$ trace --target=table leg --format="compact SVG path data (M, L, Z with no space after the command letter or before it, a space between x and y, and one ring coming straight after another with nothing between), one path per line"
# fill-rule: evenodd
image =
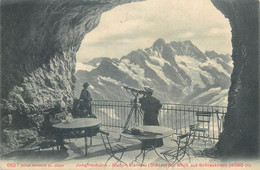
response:
M57 151L60 151L61 150L61 146L64 146L65 143L64 138L64 131L59 129L55 132L58 133L56 135L56 139Z
M85 135L85 155L87 156L88 149L87 142L87 130L83 130L86 131L83 133L85 133L84 137Z
M138 159L138 156L139 158L142 154L142 159L141 163L142 165L145 159L145 155L146 157L147 153L153 150L160 158L164 160L164 159L157 151L155 147L151 147L153 148L143 149L142 147L141 151L136 157L134 161L132 161L132 163L135 162L140 162L136 160Z
M57 151L59 151L59 145L58 138L57 134L59 134L59 130L54 131L56 132L55 138L56 142Z
M164 159L157 151L155 147L153 147L154 152L162 159Z
M144 150L142 148L141 151L135 158L132 162L133 164L133 162L137 162L138 157L143 154Z
M142 148L141 151L132 162L133 163L134 162L138 162L142 164L143 164L143 163L145 159L145 157L147 154L149 152L154 149L150 148L152 149L147 149L147 150ZM141 162L137 161L138 157L140 157L142 154L142 161Z

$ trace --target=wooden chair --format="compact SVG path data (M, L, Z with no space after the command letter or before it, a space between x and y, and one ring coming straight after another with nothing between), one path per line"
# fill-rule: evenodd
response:
M57 150L61 150L60 149L61 142L63 144L65 144L64 139L68 137L69 141L72 135L74 138L74 134L73 134L69 131L59 131L51 126L54 123L59 123L66 118L66 116L65 112L60 112L62 113L58 113L53 117L55 117L55 121L52 122L51 118L49 113L45 114L44 115L44 120L40 126L40 128L38 131L38 132L41 142L39 145L39 150L52 147L53 151L55 146L57 147Z
M177 145L177 149L176 147L166 150L160 153L164 156L164 157L167 162L171 164L173 163L177 163L177 162L181 164L181 160L187 155L189 159L189 161L191 161L189 153L190 143L191 145L190 136L191 138L191 133L186 133L186 134L178 136L177 137L177 141L176 139L172 139L172 141L174 141Z
M198 111L197 113L196 111L196 124L194 124L190 125L190 132L191 132L193 136L193 140L194 142L196 136L197 138L198 139L203 138L204 143L206 148L206 142L209 141L210 141L209 134L210 128L210 124L211 112Z
M40 140L38 144L38 148L37 150L41 151L43 149L52 148L53 152L54 151L54 147L57 147L57 150L59 150L55 135L54 134L50 132L46 129L41 126L39 130L38 128L37 130L39 137Z
M106 163L112 158L114 158L118 161L113 165L115 165L119 162L125 164L127 167L127 164L123 161L121 160L125 151L127 148L119 144L117 144L111 145L109 137L109 133L105 132L101 130L98 132L100 132L103 143L106 150L106 152L111 156L107 159ZM121 153L121 154L118 158L116 155L117 153Z

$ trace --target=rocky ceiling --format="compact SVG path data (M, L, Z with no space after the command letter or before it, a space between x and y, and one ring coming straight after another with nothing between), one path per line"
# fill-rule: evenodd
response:
M74 74L75 70L75 55L85 35L97 26L102 13L118 5L131 2L135 0L47 0L43 1L37 0L1 0L1 63L2 129L2 143L1 148L3 153L18 149L27 140L19 140L18 137L29 140L37 136L35 131L30 127L37 126L37 122L42 121L42 115L37 112L40 108L45 108L52 107L56 101L62 101L69 105L73 99L73 91L75 80ZM259 155L259 84L259 61L258 56L259 40L258 11L259 9L258 0L211 0L214 5L229 19L232 30L232 37L234 69L231 79L231 85L229 93L229 98L228 113L225 118L224 130L217 145L216 145L219 152L223 157L246 156L250 157Z

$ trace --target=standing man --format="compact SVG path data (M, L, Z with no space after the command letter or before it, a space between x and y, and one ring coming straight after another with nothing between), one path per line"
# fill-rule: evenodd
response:
M92 114L91 102L92 100L91 96L88 90L87 89L90 84L87 82L86 82L83 84L83 88L80 95L80 103L79 108L83 113L86 117L91 117L96 118L96 116Z
M158 115L160 110L162 106L159 100L152 96L154 90L148 87L145 87L146 94L141 98L139 99L139 103L141 103L141 108L144 112L143 125L155 125L159 126ZM152 144L155 147L159 147L163 145L163 140L161 139L152 139L150 140L143 140L142 142L142 146L145 147L151 147Z

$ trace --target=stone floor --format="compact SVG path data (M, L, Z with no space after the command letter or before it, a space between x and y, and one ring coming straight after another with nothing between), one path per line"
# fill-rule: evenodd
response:
M35 166L68 167L75 167L80 168L92 167L102 166L100 167L112 166L116 161L115 159L111 159L105 166L105 163L109 156L106 152L100 135L98 134L97 136L93 137L91 146L89 146L87 155L85 157L84 138L66 140L66 146L69 150L66 152L60 152L55 149L54 151L50 148L39 151L31 150L23 150L15 152L6 155L1 159L7 162L18 162L22 166ZM138 167L142 166L147 167L160 168L165 166L170 167L179 165L166 165L167 162L159 158L154 151L148 152L146 156L143 164L136 162L131 163L140 152L141 142L137 140L132 140L122 137L119 143L127 147L127 149L122 159L125 162L131 167L135 166ZM190 146L199 154L196 155L190 152L191 158L191 163L186 155L182 161L182 163L187 166L198 166L197 162L204 163L220 163L220 160L207 157L203 156L200 152L206 147L202 141L199 141ZM168 138L164 138L164 146L156 149L159 153L168 148L176 147L176 144ZM105 130L110 133L110 138L112 144L117 143L119 138L120 130L109 130ZM213 145L208 144L207 147L212 147ZM141 157L137 160L141 161ZM89 145L90 140L88 140ZM124 166L123 164L119 166Z
M106 164L105 164L109 156L106 152L100 135L93 137L92 144L88 149L88 155L85 156L84 138L66 140L66 146L69 150L66 152L61 152L50 148L39 151L31 149L17 151L3 156L0 163L0 168L5 169L9 169L15 166L24 169L36 169L49 167L52 169L79 169L83 168L94 169L98 168L107 169L108 167L112 167L116 160L112 159ZM205 147L204 143L201 141L196 141L191 146L197 153L190 152L191 162L186 155L182 161L183 166L176 164L170 164L159 158L154 151L150 151L146 156L143 165L139 162L132 162L140 152L141 143L137 140L131 140L122 137L119 143L127 147L127 149L122 159L128 166L128 168L147 168L160 169L185 168L189 169L194 167L198 169L203 168L219 169L220 167L215 166L227 166L228 169L231 163L224 162L219 159L208 157L202 154ZM250 165L250 169L257 169L260 160L251 160L247 161L235 160L235 163L243 164L242 170L246 168L244 167ZM159 153L168 148L176 148L176 144L168 138L164 138L164 146L156 149ZM110 139L113 144L117 143L119 138L120 130L110 130L106 129L106 131L110 133ZM116 168L121 168L126 167L124 164L117 164ZM207 148L211 148L215 144L207 144ZM141 158L137 160L141 161ZM239 167L235 167L237 170ZM88 140L89 145L90 140Z

